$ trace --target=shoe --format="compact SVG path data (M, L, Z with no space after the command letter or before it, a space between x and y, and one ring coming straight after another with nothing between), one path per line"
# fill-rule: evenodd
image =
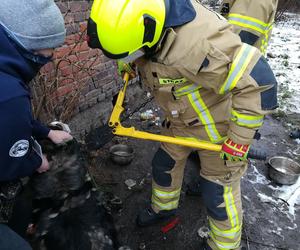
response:
M297 129L293 131L290 133L290 138L295 139L300 139L300 129Z
M176 214L176 209L170 210L164 210L157 213L153 210L151 206L141 211L138 216L136 220L137 225L143 227L152 225L166 220L172 217Z
M191 181L187 186L186 195L193 196L201 196L202 193L201 188L201 184L199 179L198 179Z

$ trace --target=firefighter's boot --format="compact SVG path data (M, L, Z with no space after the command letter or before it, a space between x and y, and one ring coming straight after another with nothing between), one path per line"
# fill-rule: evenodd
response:
M172 217L176 214L176 209L170 210L164 210L157 213L153 210L151 206L147 208L146 208L140 212L136 220L137 225L143 227L149 226L157 223L162 222Z

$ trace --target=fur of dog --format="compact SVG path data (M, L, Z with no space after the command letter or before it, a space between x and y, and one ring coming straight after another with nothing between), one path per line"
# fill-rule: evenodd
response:
M118 245L115 227L111 216L107 211L104 205L105 202L102 194L95 189L93 187L82 152L80 144L73 140L65 145L57 146L49 141L45 141L41 142L44 151L47 155L50 166L50 170L44 173L34 175L30 182L33 190L34 198L34 211L33 222L36 227L35 239L37 243L37 249L48 250L109 250L118 249Z

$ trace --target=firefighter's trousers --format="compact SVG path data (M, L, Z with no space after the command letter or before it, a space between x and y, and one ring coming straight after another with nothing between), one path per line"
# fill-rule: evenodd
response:
M247 162L233 162L225 161L220 158L220 153L206 150L199 150L198 153L200 158L201 164L200 176L203 201L207 209L210 229L210 236L208 243L213 250L226 249L240 249L242 225L242 209L240 187L240 179L245 172L247 167ZM176 209L178 206L183 178L184 170L187 158L193 149L179 145L163 143L155 155L152 164L153 169L152 196L152 206L155 211L168 210ZM189 138L198 138L201 131L200 127L182 128L176 128L163 129L163 134L173 136ZM226 125L219 127L219 131L226 131Z

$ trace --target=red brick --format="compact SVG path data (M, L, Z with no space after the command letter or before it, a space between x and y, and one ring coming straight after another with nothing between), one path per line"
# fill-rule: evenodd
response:
M73 84L74 83L74 79L72 78L61 78L60 80L59 78L58 84L59 82L59 86L65 86L63 85Z
M58 2L56 3L60 10L63 14L67 12L68 10L67 3Z
M72 64L72 63L68 58L64 58L62 59L58 59L54 62L56 62L56 67L61 68L67 67L68 66Z
M79 62L78 61L78 56L73 54L71 55L70 55L66 58L73 63Z
M82 11L86 11L90 9L91 6L90 5L87 1L83 1L81 4L81 7Z
M65 47L61 47L57 49L56 49L54 57L58 59L66 56L70 54L71 50L71 48L67 46L63 46Z
M74 15L74 21L77 22L83 22L86 18L85 14L80 12L76 13Z
M81 43L76 46L76 51L81 51L79 52L85 51L89 51L90 48L89 47L87 43L87 41L86 43L85 41Z
M98 49L90 49L89 52L89 56L91 57L98 56L100 59L100 53Z
M71 13L67 13L64 18L65 24L67 24L74 23L74 19L75 19L74 15Z
M59 97L65 96L66 95L71 92L72 92L73 88L74 87L70 84L68 85L66 85L58 88L56 92L56 96Z
M88 72L83 70L82 70L78 72L75 77L76 77L76 80L80 80L85 79L90 76Z
M82 3L81 2L71 1L69 3L69 8L71 12L77 12L81 11L82 7L81 6Z
M59 75L64 77L72 75L74 71L73 70L73 66L70 65L59 69Z
M67 23L66 28L67 35L74 34L78 33L79 31L79 26L78 24L70 23L72 24L68 24Z
M74 34L67 36L65 40L65 44L68 45L73 45L79 41L80 39L80 35L78 34Z
M51 62L42 67L41 72L43 74L47 74L53 72L55 68L54 65L54 64L55 63Z
M78 59L81 61L89 59L89 51L86 51L78 53Z

